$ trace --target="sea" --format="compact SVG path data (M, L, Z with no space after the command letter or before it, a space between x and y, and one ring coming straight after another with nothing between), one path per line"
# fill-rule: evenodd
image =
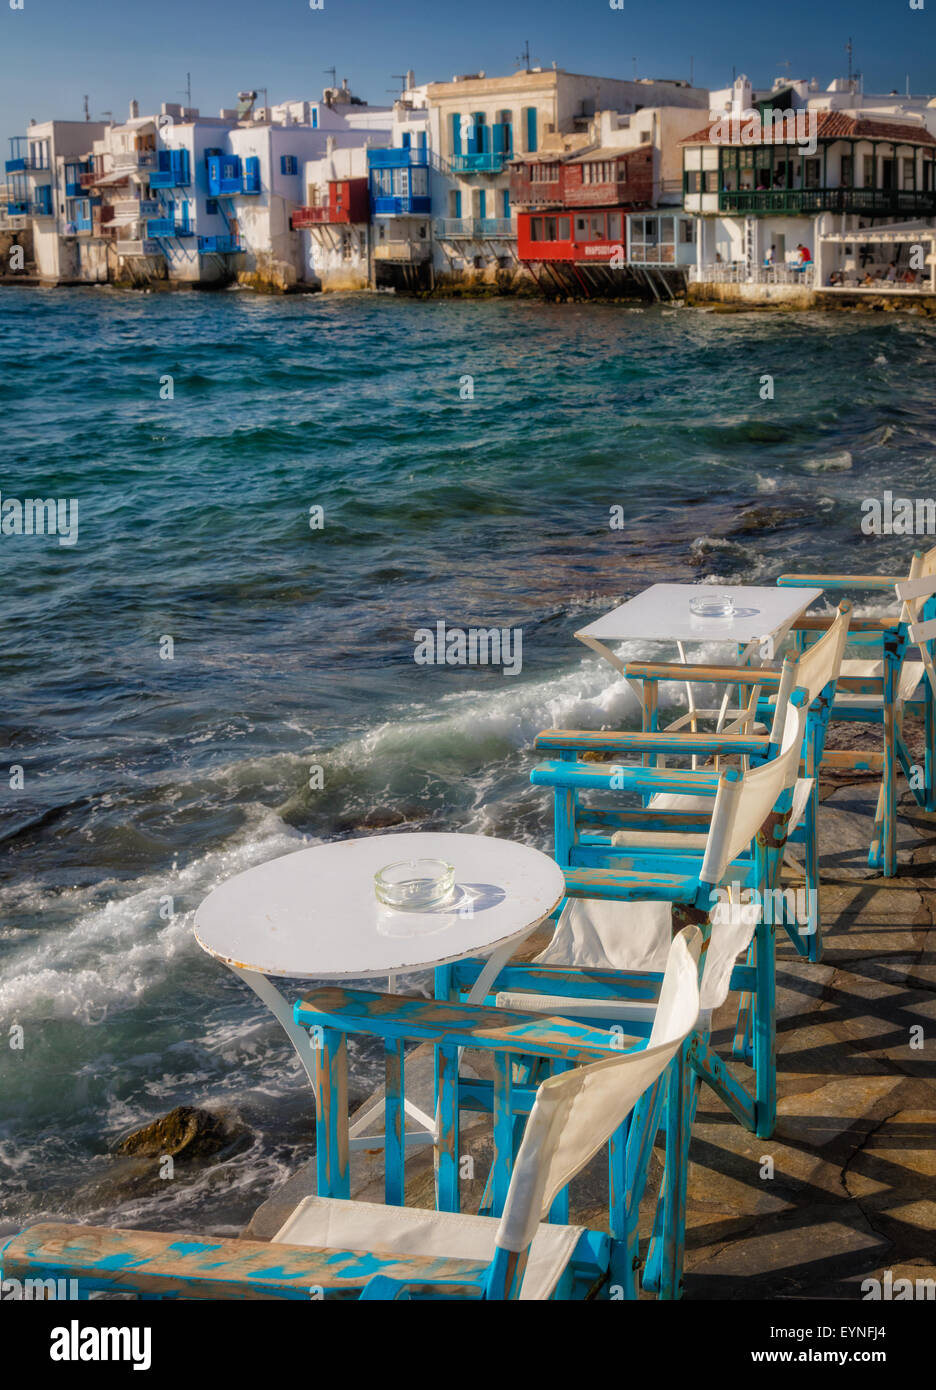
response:
M907 313L723 313L667 306L551 304L519 299L415 300L382 293L268 298L242 291L164 294L94 289L0 289L1 501L42 497L78 507L73 535L0 534L0 725L0 1230L45 1217L236 1233L261 1201L313 1152L313 1099L291 1046L259 999L193 940L193 912L212 887L252 865L326 840L399 828L495 834L550 849L549 800L529 783L532 738L541 727L634 727L637 702L611 667L574 639L575 630L655 581L770 583L783 571L905 572L915 539L861 531L867 499L932 495L936 446L936 323ZM181 1104L218 1110L240 1136L220 1162L177 1167L170 1181L125 1180L112 1150L123 1136ZM415 633L438 624L522 630L522 669L417 663ZM379 1076L373 1049L353 1048L351 1097L363 1100ZM622 655L674 654L670 647L629 645Z

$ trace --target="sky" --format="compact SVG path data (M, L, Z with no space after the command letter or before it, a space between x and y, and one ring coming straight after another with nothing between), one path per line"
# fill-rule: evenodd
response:
M390 103L400 75L412 67L418 83L483 70L490 76L512 73L528 40L532 64L625 79L637 76L690 78L708 88L729 85L734 67L761 87L784 75L818 78L823 85L847 71L846 42L854 40L854 70L863 72L866 91L904 91L908 75L913 94L936 93L936 1L912 0L788 0L783 5L722 0L625 0L623 10L611 10L609 0L359 0L324 0L322 10L312 10L307 0L88 0L0 0L0 157L6 157L8 136L25 132L29 118L81 119L87 93L92 119L127 117L129 99L138 98L142 112L158 110L161 101L184 101L189 71L193 104L207 115L235 104L238 90L267 88L270 101L319 96L332 64L357 94L375 105Z

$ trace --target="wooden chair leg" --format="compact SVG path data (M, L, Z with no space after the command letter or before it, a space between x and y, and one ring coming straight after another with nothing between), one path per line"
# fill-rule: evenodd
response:
M762 920L758 924L755 935L756 979L753 1007L753 1063L755 1075L755 1098L756 1135L761 1138L769 1137L773 1132L776 1121L776 993L775 970L775 926Z
M323 1028L320 1043L313 1049L316 1105L316 1163L318 1196L350 1198L349 1142L346 1035L330 1028Z

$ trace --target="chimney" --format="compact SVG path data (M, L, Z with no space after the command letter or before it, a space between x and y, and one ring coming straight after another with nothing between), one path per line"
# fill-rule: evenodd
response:
M130 119L137 119L139 116L139 103L137 99L131 99L129 103L129 115Z
M405 90L410 91L415 88L415 73L413 69L408 69L405 78Z

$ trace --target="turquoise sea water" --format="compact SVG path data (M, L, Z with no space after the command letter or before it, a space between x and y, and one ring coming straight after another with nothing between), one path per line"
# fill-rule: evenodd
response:
M6 290L0 296L1 495L78 499L78 544L0 533L2 705L0 925L0 1225L45 1214L233 1230L309 1150L312 1103L288 1043L254 996L192 941L192 912L212 885L255 862L378 822L495 833L550 847L546 799L528 786L530 738L542 726L629 722L635 710L607 667L572 639L575 628L655 580L770 582L784 569L903 569L912 541L860 535L860 500L888 489L910 497L931 495L936 437L936 325L905 315L716 314L510 301L420 302L375 295L267 299L234 292L212 295ZM108 1146L126 1130L179 1104L223 1104L243 1119L251 1137L227 1163L140 1190L108 1189ZM413 631L440 619L451 625L523 627L523 672L415 665ZM354 1053L354 1096L363 1096L376 1073L366 1048ZM309 790L310 764L324 767L324 790ZM4 1045L14 1024L24 1029L22 1051ZM309 529L309 507L324 507L324 529ZM763 374L774 376L775 400L759 398ZM7 787L11 766L23 766L23 788ZM173 377L174 399L160 400L160 378ZM173 637L174 659L159 658L163 637ZM623 529L610 529L612 507L622 507Z

